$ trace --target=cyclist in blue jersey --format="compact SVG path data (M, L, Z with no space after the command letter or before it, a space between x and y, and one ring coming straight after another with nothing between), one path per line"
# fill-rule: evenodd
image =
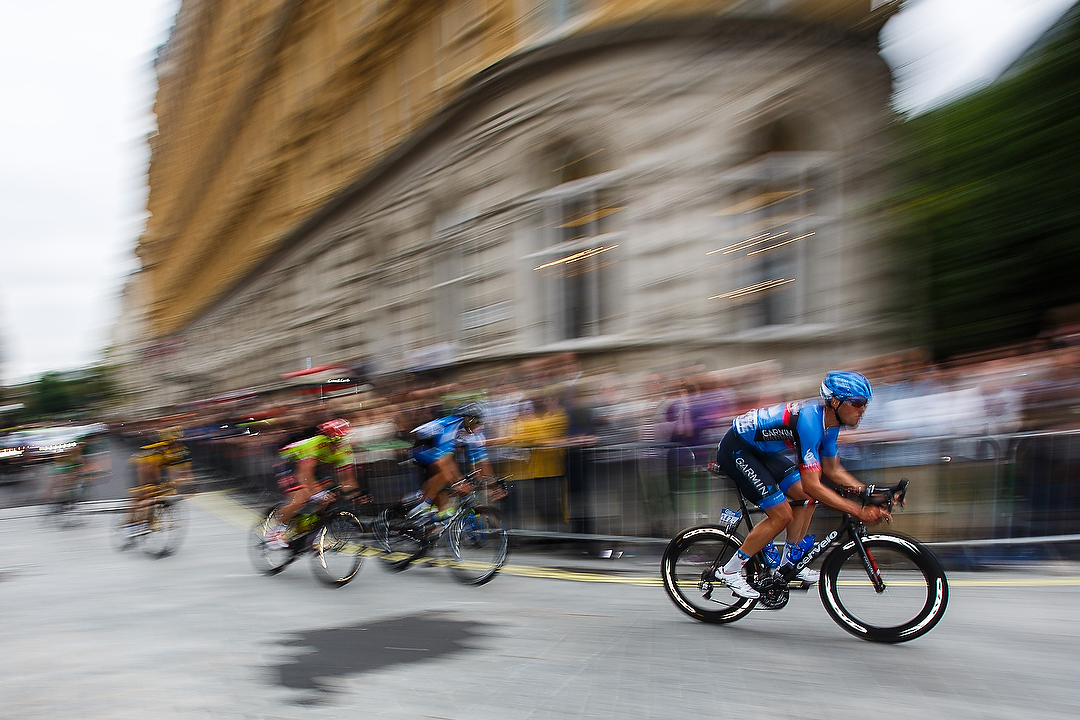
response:
M716 574L716 579L741 597L756 598L760 594L743 578L742 569L747 561L786 528L786 540L781 564L797 562L805 551L804 541L817 501L869 523L891 518L887 510L878 506L864 506L840 495L821 480L823 476L836 486L864 487L838 463L837 438L840 428L857 426L873 393L869 381L858 372L828 372L821 386L819 398L793 402L750 411L738 417L719 445L717 464L736 483L742 495L765 511L766 518L753 528L735 554ZM796 577L814 583L819 577L816 571L805 568ZM788 502L788 498L796 502L795 509Z
M437 516L445 516L452 512L446 488L455 483L460 482L463 478L455 456L459 447L466 452L470 464L480 468L482 475L493 476L485 446L485 438L481 428L482 411L478 402L468 402L458 406L450 415L426 423L414 429L415 444L412 453L413 459L427 472L427 478L421 487L419 504L410 512L411 516L432 519Z

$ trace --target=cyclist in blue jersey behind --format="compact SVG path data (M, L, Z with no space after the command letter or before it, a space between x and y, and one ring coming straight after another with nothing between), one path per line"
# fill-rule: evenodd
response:
M822 475L836 486L863 487L839 462L837 456L837 437L841 426L856 427L873 395L869 381L859 372L828 372L821 385L820 398L793 402L750 411L736 418L719 445L717 464L736 484L743 495L762 509L767 517L753 528L735 554L716 574L716 579L741 597L756 598L760 595L741 574L747 561L786 528L786 538L781 565L797 562L805 552L805 538L817 501L869 523L891 518L890 513L880 506L865 506L841 496L822 481ZM795 577L806 582L816 582L818 572L805 568ZM787 502L789 498L797 503L795 509Z
M410 511L410 516L433 520L453 513L446 488L455 483L460 482L463 478L455 456L459 447L465 451L471 464L480 469L482 474L489 477L493 475L485 447L485 438L481 428L482 411L478 402L468 402L456 407L450 415L426 423L414 429L415 444L412 453L414 460L428 473L419 493L420 503Z

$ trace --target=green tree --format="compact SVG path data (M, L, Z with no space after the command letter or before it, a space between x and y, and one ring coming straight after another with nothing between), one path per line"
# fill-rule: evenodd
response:
M1080 261L1080 7L1079 3L1004 77L985 90L904 123L901 130L907 151L901 167L905 185L894 208L914 305L926 334L925 340L939 358L1029 339L1042 330L1048 310L1080 301L1080 284L1074 277Z
M60 415L75 409L75 403L69 390L69 382L64 380L62 376L57 373L45 373L34 385L30 412L36 418Z
M86 370L67 375L54 372L47 373L29 386L27 407L15 414L14 419L18 422L34 422L74 415L92 416L109 405L114 400L114 387L110 369L102 366L96 366Z

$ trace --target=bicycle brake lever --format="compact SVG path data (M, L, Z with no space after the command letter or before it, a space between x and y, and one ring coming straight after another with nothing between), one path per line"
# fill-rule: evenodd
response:
M864 506L870 502L871 498L875 490L875 486L872 484L866 484L863 488L859 495L861 501Z
M909 482L907 478L902 478L899 484L898 490L893 499L902 507L905 507L906 497L906 492Z

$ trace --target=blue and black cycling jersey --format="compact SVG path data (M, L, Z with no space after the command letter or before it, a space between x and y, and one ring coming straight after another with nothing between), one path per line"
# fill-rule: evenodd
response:
M474 464L487 460L488 456L485 447L485 437L480 429L470 433L465 431L462 426L466 418L450 415L424 424L414 429L415 445L412 452L414 458L421 466L426 466L448 455L453 455L460 446L467 452L470 463Z
M821 471L821 457L833 458L837 456L837 441L839 427L825 428L824 400L820 399L801 400L749 411L733 420L733 430L745 442L764 453L779 453L794 452L799 468Z

